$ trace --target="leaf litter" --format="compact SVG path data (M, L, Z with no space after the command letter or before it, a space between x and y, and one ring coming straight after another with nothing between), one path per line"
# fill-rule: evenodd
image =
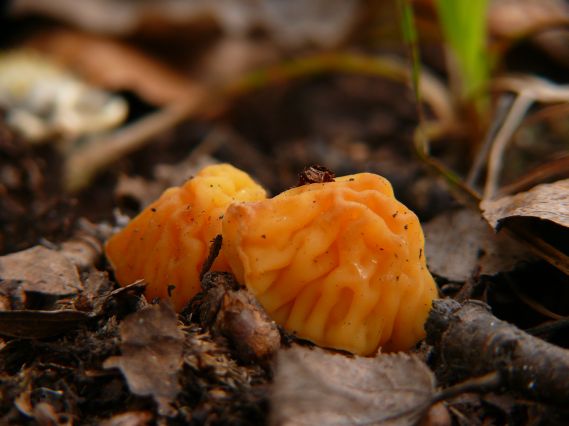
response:
M177 31L180 39L207 40L211 25L200 15L188 16L189 30L183 34L179 25L148 18L149 2L118 5L111 1L70 7L66 19L83 28L88 15L99 31L144 38L115 40L68 31L52 34L44 48L65 59L68 52L88 46L104 49L108 64L98 63L86 48L81 63L101 86L135 91L135 102L150 102L164 108L142 125L127 126L116 134L98 140L120 148L95 166L107 169L93 182L94 171L88 168L96 150L87 151L73 166L86 187L80 207L61 194L61 159L51 146L33 150L9 134L0 118L1 181L0 248L3 254L32 247L54 259L79 282L48 274L49 289L39 272L30 282L8 277L0 285L0 386L0 422L8 424L265 424L306 424L306 419L349 423L355 419L366 424L412 424L423 415L434 416L438 408L441 424L479 422L514 424L563 417L563 388L550 373L566 364L566 311L562 308L554 321L533 318L528 331L560 345L537 340L499 317L528 326L516 295L500 288L505 279L523 289L519 275L525 275L544 296L544 304L557 296L557 306L563 306L564 292L556 290L533 257L511 236L523 229L566 255L564 211L555 204L565 188L553 187L534 199L526 193L502 200L484 201L484 215L493 210L508 235L492 232L475 210L450 210L449 193L409 158L410 130L417 124L408 90L389 79L321 74L290 82L282 64L270 69L268 82L250 85L220 107L200 104L172 107L188 83L205 84L210 69L214 78L232 79L232 54L244 61L237 68L245 70L258 59L276 62L293 46L319 43L316 31L334 45L349 35L340 24L332 36L306 19L285 19L287 36L265 16L261 26L269 25L269 39L280 40L278 49L271 42L266 57L246 56L267 40L262 34L243 36L253 12L242 9L244 21L223 22L224 35L212 43L218 56L205 54L203 62L189 54L147 54L140 47L153 38ZM443 317L445 327L429 329L429 345L423 344L414 355L381 355L376 358L361 358L320 350L281 332L264 314L250 294L226 276L205 274L202 294L192 302L193 309L177 315L143 296L144 281L118 288L100 253L105 231L71 236L77 227L76 208L93 218L111 220L111 191L135 212L164 187L189 177L189 168L203 160L242 163L275 192L294 184L299 170L309 164L324 164L341 174L362 169L388 175L398 193L424 218L434 218L425 228L428 246L426 252L431 269L458 289L458 295L477 297L492 305L494 315L485 307L468 302L432 313ZM433 147L456 167L462 148L434 140ZM543 23L564 20L550 14L545 20L527 13L517 30L532 30ZM429 112L441 121L457 122L452 107L444 115L434 103ZM53 1L44 13L62 17L61 3ZM131 59L149 73L126 73ZM443 86L440 98L447 111L449 94ZM340 17L346 22L363 22L350 13ZM127 8L136 11L126 21L119 12ZM471 285L484 287L484 292L463 291ZM181 123L189 116L209 123ZM174 3L169 3L151 18L159 18ZM436 372L439 388L435 388L433 375L422 359ZM10 272L20 276L22 267L10 265ZM196 62L197 73L188 72L188 62ZM561 286L566 276L558 272L555 282ZM115 10L115 19L96 19ZM275 17L296 16L299 8ZM298 382L284 371L300 372ZM172 154L168 164L162 164L165 152ZM115 186L119 175L123 175L123 188ZM148 351L164 362L153 363ZM322 3L315 2L309 9L316 12ZM531 390L531 379L542 377ZM327 3L329 14L339 13ZM533 291L533 302L543 302ZM242 39L227 37L236 31ZM553 409L534 401L547 401ZM503 309L508 303L514 314Z
M547 260L565 273L569 273L569 180L565 179L553 183L538 185L528 191L511 196L507 196L494 200L483 200L481 206L485 219L497 230L504 228L527 243L527 245L539 253Z
M108 358L103 364L103 368L118 368L125 377L130 390L134 394L142 396L150 395L157 402L159 414L171 417L176 413L171 404L181 390L181 386L178 380L178 373L181 368L184 336L177 326L177 317L172 307L164 302L157 305L148 307L125 318L120 324L121 346L121 355Z
M39 293L55 297L71 296L77 294L81 288L81 283L77 269L69 259L59 252L41 246L37 246L27 250L0 257L0 280L5 281L11 280L20 282L19 289L24 295L31 293Z
M526 192L519 193L513 196L509 196L494 200L484 200L481 206L484 216L493 227L498 229L505 225L508 221L517 218L524 220L529 220L532 218L551 222L558 226L558 232L563 232L563 229L569 228L569 179L565 179L549 184L543 184L535 187Z
M312 425L316 424L337 425L415 425L430 407L435 391L435 380L431 371L417 356L405 354L384 354L375 358L347 357L342 354L336 354L317 348L307 348L295 345L289 349L281 350L277 355L276 370L271 398L271 414L270 425Z
M438 276L450 281L463 282L471 278L475 275L494 275L511 271L521 264L535 261L535 257L526 249L510 237L502 234L496 235L479 213L470 209L464 208L443 213L424 225L424 229L426 241L426 253L429 269Z

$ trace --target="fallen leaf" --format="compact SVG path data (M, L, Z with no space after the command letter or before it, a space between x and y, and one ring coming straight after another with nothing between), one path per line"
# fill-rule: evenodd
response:
M494 200L484 200L481 205L485 219L497 230L506 227L509 233L524 243L537 255L541 257L565 273L569 275L569 178L552 183L538 185L528 191Z
M129 316L120 324L121 344L122 355L108 358L104 363L104 368L116 368L120 369L126 380L131 392L140 396L152 396L158 406L159 413L163 415L175 415L175 411L171 404L181 390L178 375L181 368L184 339L184 335L178 328L176 314L171 306L165 301L157 305L150 306Z
M394 354L383 354L374 358L350 357L340 354L333 354L318 348L311 349L297 346L278 352L276 371L271 399L271 425L398 425L415 425L430 406L434 391L434 376L427 366L415 356L402 353Z
M488 23L491 33L495 36L514 39L520 38L537 32L545 28L566 25L569 21L569 9L563 0L495 0L490 3L488 14Z
M277 42L292 49L307 44L314 44L325 47L331 47L341 42L348 34L357 21L360 2L353 0L336 0L332 2L325 0L298 0L283 2L279 0L259 0L239 2L213 2L206 0L196 0L189 2L182 0L173 0L166 2L145 1L129 2L118 0L84 0L80 5L71 0L53 0L49 2L38 0L20 0L15 2L10 11L14 16L30 14L46 16L60 20L94 33L125 36L148 29L156 35L157 29L164 28L183 29L188 32L204 26L211 28L212 21L230 35L243 35L255 28L264 28Z
M26 250L0 257L0 289L8 282L20 282L12 291L16 299L20 296L15 292L22 292L28 296L33 293L41 298L46 299L46 303L53 302L59 297L77 295L82 289L82 284L76 267L66 256L59 252L41 246L37 246Z
M569 5L563 0L495 0L490 2L488 13L488 26L493 39L504 44L499 50L504 51L510 48L522 39L527 39L536 47L545 53L559 64L565 67L569 66L568 56L569 52L568 42L569 38L569 32L566 27L569 23Z
M466 209L460 209L447 212L435 218L423 226L425 235L426 245L425 249L429 270L433 273L450 281L457 282L463 282L472 277L476 271L481 275L492 275L513 270L521 263L532 260L534 256L519 243L506 235L496 235L477 211Z
M486 200L482 201L481 206L484 218L495 228L498 229L506 222L510 219L517 217L522 218L534 218L548 221L560 226L559 231L569 228L569 178L552 183L539 185L526 192L523 192L512 196L508 196L495 200Z
M48 32L44 32L32 39L28 40L27 45L40 51L75 71L92 84L114 91L130 91L137 94L141 98L154 105L164 105L184 99L188 97L195 96L198 86L188 78L133 47L123 43L110 39L77 31L67 30L56 30Z

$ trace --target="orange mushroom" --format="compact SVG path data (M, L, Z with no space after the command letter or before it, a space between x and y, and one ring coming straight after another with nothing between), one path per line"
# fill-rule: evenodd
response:
M373 355L380 347L387 351L407 350L425 336L424 324L433 299L437 297L436 285L426 266L423 234L417 216L395 199L390 183L381 176L366 173L338 178L335 182L307 184L287 191L273 198L255 202L236 202L229 207L224 216L222 230L225 255L236 278L250 289L274 320L290 331L321 346L342 349L361 355Z
M146 295L149 299L170 297L176 309L180 310L200 289L199 275L203 264L208 255L210 242L215 236L221 233L221 220L228 205L234 201L254 201L264 199L266 195L264 189L254 182L246 173L226 164L208 166L181 187L171 188L165 191L160 198L145 209L121 231L110 238L105 247L107 257L114 268L116 279L123 286L142 278L147 282ZM230 271L223 248L212 266L213 271Z

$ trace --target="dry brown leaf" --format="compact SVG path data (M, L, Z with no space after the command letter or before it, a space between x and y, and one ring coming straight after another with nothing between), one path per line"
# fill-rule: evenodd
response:
M484 200L481 204L484 217L494 228L500 228L504 222L515 217L526 218L533 218L550 221L565 229L569 228L569 179L565 179L549 184L542 184L535 187L528 191L511 196L507 196L496 200Z
M569 178L549 184L540 184L528 191L494 200L485 200L480 204L485 218L496 230L507 228L509 233L525 243L535 254L541 257L565 273L569 275Z
M44 32L27 42L28 46L40 51L57 61L72 69L93 84L113 91L126 90L133 92L151 104L156 105L165 105L191 97L195 96L201 89L189 79L170 68L133 47L115 40L70 30L56 30L48 32Z
M34 293L55 298L74 295L82 291L82 286L76 266L62 253L41 246L37 246L26 250L0 257L0 288L9 281L20 283L13 291L20 291L25 294ZM14 296L18 297L14 292Z
M79 3L72 0L52 0L48 2L40 0L15 0L11 8L11 13L15 15L38 14L61 20L83 29L100 34L119 35L130 35L137 32L166 33L175 29L189 32L204 27L211 28L212 21L230 35L246 35L251 29L262 27L278 42L284 46L294 48L307 44L315 44L325 47L331 47L341 42L348 34L357 20L360 2L356 0L291 0L284 2L277 0L254 0L235 2L215 2L207 0L171 0L165 1L145 0L136 2L117 0L84 0Z
M166 301L156 305L150 306L127 317L120 325L122 355L108 358L104 363L104 368L119 368L124 376L132 393L142 396L152 396L157 403L160 414L165 415L172 415L176 413L171 404L181 390L178 374L182 364L182 356L184 340L184 336L177 326L177 317L172 307Z
M463 282L472 277L477 270L481 275L494 275L498 273L511 271L519 264L533 259L530 253L517 242L505 235L496 235L484 220L479 213L468 209L462 209L446 212L424 225L427 261L430 271L439 276L455 282Z
M565 67L569 66L568 51L569 32L566 27L569 23L569 7L566 1L560 0L495 0L490 3L488 18L488 23L491 34L500 38L506 42L504 48L509 48L511 44L516 42L521 38L530 37L530 41L556 61Z
M497 36L508 38L518 38L523 37L544 29L569 24L569 9L563 0L495 0L490 3L488 15L488 23L491 33Z
M340 354L334 354L318 348L310 349L297 346L278 353L276 374L271 399L271 425L415 425L430 405L434 391L434 376L427 366L415 356L402 353L380 355L375 358L351 357Z

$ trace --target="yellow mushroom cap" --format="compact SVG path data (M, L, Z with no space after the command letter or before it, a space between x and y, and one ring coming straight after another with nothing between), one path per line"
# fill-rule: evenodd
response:
M147 207L122 230L110 238L105 247L106 255L113 267L117 281L123 286L143 278L147 283L146 295L148 299L168 297L168 286L175 286L170 296L176 309L180 310L200 289L199 273L208 255L211 240L221 232L221 221L228 205L235 201L252 201L264 199L266 194L263 188L257 184L244 172L228 164L221 164L207 167L183 185L166 190L159 199ZM223 249L211 268L216 271L230 271Z
M425 336L424 323L437 292L436 285L426 266L423 233L416 215L395 199L390 183L380 176L368 172L339 178L334 182L314 183L289 190L273 198L256 202L234 203L228 208L223 220L224 251L234 275L253 292L272 318L288 330L321 346L342 349L361 355L373 355L380 347L387 351L407 350Z

